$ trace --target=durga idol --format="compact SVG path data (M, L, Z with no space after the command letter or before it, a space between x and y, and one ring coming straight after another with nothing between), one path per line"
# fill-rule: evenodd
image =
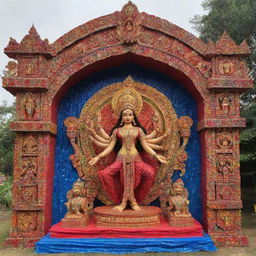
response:
M128 205L135 211L141 210L139 205L147 195L153 184L156 173L156 166L146 163L142 158L142 150L163 164L167 163L167 158L157 153L155 150L165 150L160 144L167 136L167 132L158 138L155 131L147 135L145 129L141 125L136 115L141 110L143 102L141 97L134 88L127 87L120 90L114 94L111 103L113 111L120 116L109 136L102 127L97 132L90 126L92 143L105 148L101 153L89 161L89 165L95 165L100 159L105 157L113 151L117 153L115 161L104 169L97 172L102 184L103 189L112 200L118 205L113 208L119 211L125 210Z

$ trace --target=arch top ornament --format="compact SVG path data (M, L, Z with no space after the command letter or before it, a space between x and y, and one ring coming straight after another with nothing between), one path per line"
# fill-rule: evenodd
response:
M122 56L131 54L141 59L148 58L152 60L152 66L157 66L156 61L164 64L173 78L184 83L188 90L192 90L203 98L207 97L208 90L235 89L243 90L252 87L252 82L249 77L244 58L250 52L246 42L236 45L226 32L221 37L216 43L211 42L207 44L198 38L179 27L163 19L139 11L136 5L129 1L121 10L105 16L100 17L85 23L75 28L58 39L50 45L47 39L41 39L33 25L28 34L18 43L13 37L4 51L8 56L17 60L17 71L10 77L6 75L3 79L3 86L14 95L18 92L33 91L49 92L53 97L62 93L63 86L75 74L100 61L104 62L109 58ZM5 74L14 73L9 69ZM144 60L140 62L149 62Z
M250 53L248 46L245 41L238 45L237 46L225 31L222 37L216 43L210 42L207 44L197 37L174 24L168 21L143 12L141 14L136 6L130 0L122 9L111 14L100 17L87 22L73 29L59 38L54 43L50 44L46 38L43 42L33 25L28 34L22 39L21 43L17 43L16 39L10 38L9 45L5 48L5 52L8 56L16 59L17 55L21 53L40 53L49 57L53 57L59 54L64 50L81 40L93 34L101 32L110 29L116 29L116 36L121 43L128 44L139 42L141 40L143 28L161 33L163 35L176 39L192 49L200 55L205 56L216 54L237 54L246 55Z
M244 89L252 87L252 82L249 77L244 58L250 52L246 41L237 46L226 32L216 43L211 42L207 44L187 31L163 19L139 11L136 6L130 0L121 10L105 16L100 17L85 23L73 29L59 38L54 43L50 44L47 39L43 41L33 25L26 36L18 43L15 39L11 38L8 45L4 50L9 57L17 60L17 72L12 77L4 76L3 81L3 86L14 95L19 91L50 91L52 95L56 95L70 77L88 66L113 57L132 54L136 56L149 58L153 61L160 62L176 71L167 73L180 73L176 79L183 81L189 78L199 94L207 94L207 89L235 88ZM222 82L222 76L225 80L227 75L235 79L230 83ZM7 70L4 74L10 74L12 70Z
M19 43L12 37L4 52L10 57L16 59L17 63L12 61L7 67L3 81L3 87L15 95L19 92L34 92L49 93L51 101L55 102L54 98L62 98L65 88L73 85L73 77L79 77L84 72L90 74L90 66L95 65L99 67L105 63L109 68L112 64L111 59L115 59L118 64L126 63L128 57L129 61L155 69L161 70L183 84L196 98L206 99L210 91L226 90L234 89L242 93L245 89L253 87L244 58L250 51L245 41L238 46L225 32L216 43L211 42L207 44L198 38L179 27L163 19L139 11L136 6L130 0L121 10L105 16L94 19L75 28L61 37L51 44L46 40L41 39L33 25L28 34ZM46 119L53 119L56 117L50 117L48 113Z

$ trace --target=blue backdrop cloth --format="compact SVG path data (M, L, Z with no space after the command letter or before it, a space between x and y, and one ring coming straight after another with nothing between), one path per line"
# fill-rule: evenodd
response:
M69 158L74 152L70 142L66 134L66 130L63 123L66 117L73 116L79 118L81 110L90 97L102 88L111 84L124 81L127 76L131 75L134 80L145 83L157 89L165 95L171 102L178 116L189 116L193 119L194 123L192 127L192 132L186 150L188 154L188 158L186 162L186 173L182 178L189 193L190 209L192 216L200 222L202 221L202 210L200 184L200 145L198 132L196 131L197 117L197 106L195 100L181 84L165 75L152 70L133 65L125 65L119 67L108 69L91 76L74 85L66 94L59 105L58 112L58 129L55 156L54 188L53 197L52 224L58 223L64 216L66 212L66 208L64 204L67 200L66 195L71 188L73 183L78 177L77 172L73 167ZM179 176L179 171L172 177L175 181Z
M216 248L213 243L210 237L206 234L202 237L180 238L85 238L75 239L51 238L48 234L36 243L36 252L39 253L104 253L121 254L130 253L153 252L187 252L210 251L216 251Z

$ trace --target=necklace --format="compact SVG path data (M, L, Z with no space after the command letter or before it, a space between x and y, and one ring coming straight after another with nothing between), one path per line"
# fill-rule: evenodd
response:
M127 136L130 136L134 130L134 128L129 128L131 129L125 129L124 131Z
M133 143L133 139L132 134L133 133L135 129L133 128L129 128L131 129L125 129L123 130L125 134L124 139L124 145L126 149L128 155L130 154Z

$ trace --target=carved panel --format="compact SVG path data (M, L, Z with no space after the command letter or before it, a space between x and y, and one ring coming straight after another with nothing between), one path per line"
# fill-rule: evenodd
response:
M17 213L17 230L21 232L31 232L36 230L37 226L37 212L31 212L21 211Z
M222 94L218 94L216 98L216 116L226 116L231 115L235 113L235 106L234 95L233 95L226 93L220 93Z
M240 220L240 212L236 210L219 210L217 211L216 220L217 230L215 231L224 232L235 232L239 230Z
M36 93L32 93L28 92L30 93L25 93L20 102L20 109L19 114L21 115L17 117L21 119L24 120L39 120L41 115L41 109L40 111L41 101L40 94Z
M216 142L217 148L224 149L229 149L233 148L233 136L231 132L227 132L223 131L225 132L217 132L216 135Z
M34 155L38 153L38 144L37 137L30 135L26 136L23 137L22 150L22 154L25 155Z
M216 183L216 200L225 200L229 201L234 200L240 200L240 188L238 184L232 183Z
M233 163L232 154L216 154L216 162L217 172L223 174L224 177L232 173L233 171Z
M229 59L231 58L222 58L218 60L218 73L221 75L232 75L234 72L234 62Z
M28 57L24 58L24 57L19 59L18 68L18 75L24 77L31 77L36 76L39 72L39 61L38 57L34 58L35 57Z
M37 167L38 169L37 161L37 157L22 157L20 165L20 172L21 178L28 181L33 180L36 178L37 174Z
M19 201L25 203L33 204L37 202L37 185L33 184L31 185L20 185L19 188Z

